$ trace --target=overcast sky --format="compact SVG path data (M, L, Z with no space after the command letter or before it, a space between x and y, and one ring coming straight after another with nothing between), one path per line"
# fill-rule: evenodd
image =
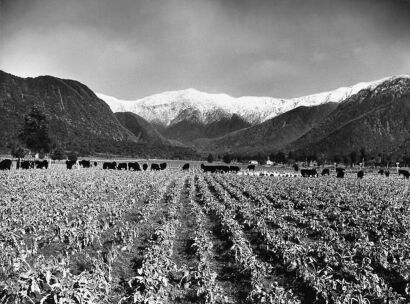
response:
M225 93L235 96L250 95L280 97L296 97L393 75L410 73L410 0L181 0L0 0L0 69L19 76L51 75L81 81L95 91L125 99L136 99L155 93L192 87L206 92Z

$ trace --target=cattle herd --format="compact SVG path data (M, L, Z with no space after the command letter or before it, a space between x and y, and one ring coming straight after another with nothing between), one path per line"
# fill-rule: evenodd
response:
M151 171L159 171L167 169L167 163L151 163L150 166L146 163L141 165L137 162L102 162L102 168L106 170L118 170L141 171L147 171L149 167ZM209 165L201 164L200 168L203 172L218 173L237 173L242 169L238 166L218 165ZM48 169L49 165L49 161L45 160L18 160L16 163L16 169ZM67 160L65 163L67 169L70 170L74 168L90 168L98 166L98 162L87 160L73 161ZM314 177L318 177L319 173L317 169L307 168L302 168L300 171L300 175L289 175L291 176ZM0 170L11 170L13 161L10 159L5 159L0 162ZM337 178L344 178L345 174L345 168L337 167L335 170ZM410 179L410 173L408 170L400 169L398 171L398 175L406 179ZM389 177L391 172L387 169L380 169L378 172L379 175ZM324 168L321 172L321 176L330 175L330 168ZM363 170L359 170L356 174L358 179L362 179L365 174ZM180 168L185 171L190 169L190 163L186 163ZM255 171L255 165L248 165L247 168L248 172ZM295 171L299 171L299 167L295 164L293 167Z

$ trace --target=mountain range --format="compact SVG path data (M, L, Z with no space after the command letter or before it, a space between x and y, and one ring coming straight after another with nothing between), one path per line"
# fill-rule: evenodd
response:
M352 150L364 148L375 153L387 153L410 137L410 129L407 125L409 96L408 97L410 75L388 77L375 81L359 83L350 87L344 87L331 91L290 99L251 96L235 98L225 94L207 94L193 89L165 92L133 101L127 101L96 93L100 98L106 101L113 111L128 111L136 113L145 118L165 137L178 140L202 152L225 153L250 153L276 151L280 150L287 151L299 150L308 153L346 154Z
M371 153L406 153L410 140L410 75L390 77L370 82L365 82L331 91L292 99L250 96L237 98L224 94L209 94L192 89L166 92L134 101L126 101L95 92L77 81L47 76L32 78L22 78L0 71L0 150L4 151L14 142L28 112L34 106L41 107L50 122L50 134L54 142L70 150L87 151L91 153L113 153L151 157L196 158L194 150L203 155L209 153L237 153L248 154L260 152L294 151L328 155L345 155L354 150L364 149Z

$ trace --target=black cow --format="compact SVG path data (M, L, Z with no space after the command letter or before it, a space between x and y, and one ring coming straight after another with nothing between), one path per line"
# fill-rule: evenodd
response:
M321 173L322 176L326 175L330 175L330 171L329 168L324 168Z
M204 172L208 172L215 173L216 171L216 166L206 166L208 165L201 164L201 168Z
M91 162L88 160L81 160L80 162L79 160L79 165L83 167L84 168L90 168L91 166Z
M144 163L146 164L142 164L144 165L142 166L144 171L146 171L148 168L148 164Z
M162 163L159 165L161 170L165 170L167 166L167 163Z
M183 171L188 170L189 170L190 166L190 165L191 164L187 163L182 166L182 170L185 170Z
M382 169L381 168L378 172L378 174L383 175L384 175L385 171Z
M75 164L76 166L76 161L72 161L68 160L66 162L66 167L68 170L72 169Z
M299 168L297 164L294 164L293 167L296 172L299 171Z
M104 162L103 165L103 169L108 169L115 170L117 166L117 163L115 162Z
M151 169L150 167L151 171L155 170L153 171L157 171L161 170L160 165L155 163L151 164Z
M336 177L339 178L344 178L345 172L344 173L345 169L343 168L336 168L336 173L337 173Z
M128 169L127 164L128 163L119 163L117 167L118 170L123 170L123 169L127 170Z
M237 166L230 166L229 169L230 172L235 172L236 173L240 171L240 168Z
M357 172L357 178L362 179L364 176L364 172L365 171L361 170Z
M316 169L301 169L301 173L302 177L313 177L318 176L318 173Z
M402 175L404 175L402 176L406 179L409 179L410 175L409 171L401 169L399 169L399 176Z
M20 165L21 168L24 169L33 169L35 164L33 161L22 161Z
M129 164L128 162L128 166L129 170L140 171L141 171L141 170L140 166L138 162L130 162Z
M226 173L230 171L230 167L228 166L218 165L220 166L207 166L203 164L201 164L201 168L204 172L219 173Z
M388 170L385 170L384 173L386 177L389 177L390 173Z
M255 165L248 165L247 169L249 170L253 170L254 172L255 168Z
M41 169L46 168L44 169L48 169L48 161L46 160L41 161L37 160L36 162L35 160L35 167Z
M10 170L12 165L12 160L8 159L5 159L0 162L0 170Z
M97 167L98 164L95 160L94 162L94 166Z

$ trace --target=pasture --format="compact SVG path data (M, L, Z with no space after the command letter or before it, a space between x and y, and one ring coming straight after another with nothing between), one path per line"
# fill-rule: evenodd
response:
M315 178L260 176L202 173L197 165L189 171L176 170L182 163L157 172L105 170L98 168L68 170L62 165L51 165L48 170L22 170L0 171L0 303L410 303L410 205L406 181L394 174L388 177L367 173L362 181L349 171L344 179L337 179L334 175Z

